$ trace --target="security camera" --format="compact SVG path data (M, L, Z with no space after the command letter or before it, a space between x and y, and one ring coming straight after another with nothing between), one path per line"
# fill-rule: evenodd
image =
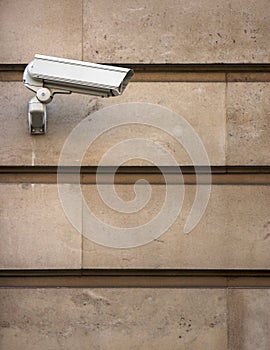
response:
M28 127L30 135L45 134L46 132L47 117L46 110L46 104L50 102L56 93L78 93L104 97L117 96L122 94L134 73L132 69L113 66L96 64L87 62L47 56L37 54L34 59L26 66L23 76L23 82L25 86L37 94L29 101L28 110Z

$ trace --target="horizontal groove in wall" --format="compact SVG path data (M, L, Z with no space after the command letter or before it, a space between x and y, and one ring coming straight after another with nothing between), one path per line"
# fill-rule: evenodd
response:
M183 175L183 181L179 176L178 169L171 167L162 167L159 169L156 167L119 167L114 177L114 184L133 184L140 179L144 179L153 184L165 184L165 174L167 184L179 184L183 183L188 184L209 184L209 169L204 167L197 167L198 178L196 174L194 167L185 166L187 167L180 167ZM235 184L266 185L270 184L270 167L211 167L212 177L212 184ZM57 183L57 167L0 167L0 183L46 183L53 184ZM96 175L97 173L97 167L82 167L80 173L80 183L83 184L106 184L110 183L114 168L110 167L99 168L99 176L97 181ZM77 183L77 178L75 171L78 168L68 167L62 169L61 183Z
M14 287L21 288L57 288L61 287L72 288L170 288L270 288L270 270L150 270L145 269L127 270L123 269L115 270L105 269L95 270L73 270L69 271L63 270L59 270L5 271L0 271L0 288Z
M207 166L169 166L118 166L120 167L110 166L83 166L79 168L81 174L96 174L97 170L101 173L107 174L114 173L115 169L117 168L117 174L142 174L140 173L159 174L162 172L169 174L173 174L179 171L179 167L183 174L194 174L195 170L199 173L209 173L209 167ZM211 166L211 174L231 174L229 173L238 174L270 174L270 165L246 166ZM0 174L23 173L23 174L44 173L56 174L58 170L58 166L0 166ZM75 166L66 166L61 168L61 172L71 174L77 172L79 167Z
M133 184L137 181L143 178L151 184L181 184L185 183L186 185L203 184L209 184L209 177L204 175L199 175L198 179L196 179L196 175L190 174L183 174L183 181L176 175L170 175L166 176L166 183L163 175L155 174L137 174L117 174L114 178L114 184ZM220 185L224 184L239 185L270 185L270 174L213 174L211 180L212 184ZM57 184L57 174L41 174L35 173L33 174L0 174L0 183L28 183ZM82 174L80 177L80 184L109 184L111 176L104 174L99 177L97 182L96 174ZM77 182L77 178L71 174L67 174L61 179L61 183L67 183L71 184Z
M257 72L270 71L270 63L198 63L183 64L157 63L110 63L110 65L131 68L136 72L145 71L149 72L156 71L188 71L207 71L230 72ZM0 71L23 71L26 67L27 63L21 64L0 64ZM98 63L101 64L108 64L106 63Z
M121 63L116 65L132 68L136 72L132 80L134 82L204 82L247 81L270 81L270 64L125 64ZM0 81L22 81L22 75L26 65L24 64L0 64Z

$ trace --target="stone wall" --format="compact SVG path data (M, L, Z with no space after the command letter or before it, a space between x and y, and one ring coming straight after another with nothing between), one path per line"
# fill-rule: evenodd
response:
M166 1L120 0L46 0L2 0L0 4L0 148L0 270L0 348L4 350L31 349L195 349L232 350L269 349L270 289L270 198L269 194L270 172L269 134L270 128L270 61L269 18L270 4L268 0L213 1L197 1L170 0ZM141 159L131 159L121 167L115 178L117 194L125 201L134 199L134 182L146 176L152 188L151 199L145 208L134 214L124 214L106 207L98 195L95 177L97 165L105 152L121 140L137 137L153 141L173 156L175 162L168 161L164 171L173 172L177 163L183 171L185 184L172 178L171 188L185 187L183 207L175 221L163 235L142 246L129 249L116 249L96 244L75 229L66 217L58 195L56 172L60 154L67 137L79 122L106 107L129 102L151 103L171 109L190 123L203 142L212 168L212 190L207 208L199 224L188 234L184 234L184 225L193 203L196 190L205 183L196 184L194 164L201 169L204 164L193 162L180 144L163 130L137 125L113 129L97 139L83 157L81 181L85 203L79 200L74 204L73 214L83 234L90 224L85 215L86 205L105 222L111 225L126 228L145 224L161 210L166 190L164 178L151 163ZM135 69L135 75L122 96L106 99L77 94L57 95L48 106L49 121L47 134L43 136L30 136L27 131L27 104L33 94L22 85L22 71L36 53L100 63L125 65ZM64 186L68 192L75 186L71 174ZM164 120L161 112L155 115L157 121ZM142 193L147 191L147 184L141 184ZM171 201L171 207L178 206L177 201ZM94 274L94 279L87 279L89 274Z

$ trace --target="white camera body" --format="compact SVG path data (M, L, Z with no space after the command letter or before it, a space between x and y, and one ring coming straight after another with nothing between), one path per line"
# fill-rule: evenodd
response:
M78 93L104 97L117 96L122 94L134 73L132 69L113 66L96 64L87 62L40 55L35 55L34 60L29 63L25 69L23 76L23 82L25 86L37 94L29 103L28 114L28 125L30 134L45 134L47 120L45 104L50 103L55 93Z

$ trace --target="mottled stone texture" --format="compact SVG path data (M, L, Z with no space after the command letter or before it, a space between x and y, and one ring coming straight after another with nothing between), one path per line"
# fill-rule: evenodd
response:
M167 232L148 244L132 249L115 249L103 247L84 238L83 245L83 268L235 268L269 268L269 208L270 204L269 187L265 186L213 186L211 197L206 212L197 227L186 236L182 231L194 199L195 186L186 186L185 200L182 212ZM1 243L0 265L3 269L81 268L81 235L71 225L65 215L57 193L57 185L27 184L0 184L0 213ZM148 222L162 210L166 186L158 185L152 186L152 196L148 204L136 214L123 214L107 208L99 197L94 185L83 185L83 193L88 205L96 216L103 222L118 227L134 227L145 224L145 235L149 234ZM71 199L68 203L77 227L83 226L83 232L93 229L85 214L87 209L82 213L82 204L79 198L75 202ZM127 201L134 199L133 185L119 185L116 189L121 198ZM178 201L172 200L169 205L177 207ZM66 192L73 185L66 185ZM101 230L93 231L98 236Z
M59 200L56 185L30 184L0 184L0 230L1 234L0 249L0 268L5 269L48 269L81 268L81 236L72 226L66 218ZM80 218L81 208L80 203L72 202L73 208L74 216ZM66 185L67 188L73 185Z
M253 289L249 290L245 289L246 290L230 290L228 294L228 310L229 316L228 321L229 333L228 331L229 337L228 341L230 350L265 350L270 348L270 335L269 331L270 327L270 290L259 290Z
M34 94L18 82L1 82L0 87L1 91L0 102L0 118L1 122L0 139L1 152L0 157L0 165L57 165L59 156L64 143L69 134L76 125L87 116L96 111L114 104L132 102L153 103L170 109L186 119L198 134L206 148L211 165L270 165L269 146L269 133L270 129L269 118L270 107L269 100L269 83L228 83L225 99L225 83L130 83L123 96L107 99L103 99L75 94L68 96L58 94L48 107L48 134L43 137L32 137L28 135L26 122L27 116L27 103ZM119 141L129 138L141 137L154 141L160 145L174 157L179 164L186 165L192 164L191 160L184 151L182 146L167 134L161 131L134 125L113 129L97 139L88 150L85 156L83 165L97 165L105 152ZM142 165L142 161L136 160L129 165ZM162 120L162 112L156 120Z
M168 231L151 243L132 249L114 249L98 245L85 238L83 240L83 268L113 268L126 267L147 268L210 268L214 269L239 268L270 268L269 255L270 244L269 227L270 188L266 186L217 186L212 187L211 197L203 217L195 229L188 234L183 234L183 229L194 200L195 186L186 186L184 204L181 213ZM108 208L99 197L96 189L91 185L83 185L83 192L88 206L95 215L104 223L118 227L137 227L144 224L145 235L151 235L149 221L155 218L157 214L161 212L165 194L165 186L157 185L152 186L152 197L145 207L134 214L123 214ZM134 189L132 185L117 185L116 190L121 199L128 201L135 199ZM90 234L94 223L85 216L88 208L84 207L83 222L83 232ZM174 199L169 202L172 207L179 206L179 201Z
M231 62L235 63L252 62L269 63L269 42L268 38L269 20L269 1L265 0L255 1L242 0L230 2L219 0L189 2L182 0L154 1L132 0L120 1L92 0L44 1L20 0L2 0L0 6L0 28L1 38L0 63L26 63L37 53L101 62L162 63L200 63Z
M104 62L159 63L228 63L269 62L269 18L270 4L268 0L243 0L230 2L221 0L193 1L180 0L157 1L129 0L125 1L117 0L112 2L104 0L88 0L84 2L83 33L83 56L85 60Z
M270 63L269 50L270 0L209 0L205 1L169 0L113 0L0 0L0 64L26 64L38 53L48 55L105 63L181 64L190 63ZM270 290L136 288L0 288L0 350L7 350L112 350L270 350ZM270 186L249 186L213 185L209 204L199 224L187 235L182 232L194 200L196 186L186 185L183 209L167 232L145 245L130 249L114 249L96 244L76 231L66 217L57 192L57 184L0 183L0 270L16 269L144 268L157 269L270 269ZM122 96L108 99L73 94L69 96L58 95L48 107L48 132L46 136L30 137L27 131L27 103L34 94L25 88L21 82L0 81L0 166L56 166L64 143L70 133L80 121L91 114L90 126L94 128L98 125L93 113L111 105L130 102L152 103L169 108L186 119L199 135L208 153L211 165L269 165L270 127L269 79L264 72L236 72L203 74L204 82L198 82L201 74L189 72L178 73L172 77L173 71L168 71L166 77L179 82L131 82ZM193 164L182 146L161 130L135 125L111 130L97 139L86 153L82 164L86 166L97 165L103 154L120 141L135 137L153 141L173 156L178 164L187 165ZM166 190L165 185L154 185L149 203L136 214L121 213L107 207L99 197L95 185L83 185L82 189L87 205L99 219L110 225L127 228L144 225L145 235L152 233L146 224L161 211ZM78 196L74 199L69 197L66 204L73 220L84 234L94 226L86 217L87 209ZM117 194L124 200L132 202L135 198L133 185L123 184L116 187ZM162 75L157 72L143 75L144 79L159 80ZM145 160L129 160L125 165L150 165ZM14 79L19 73L9 72L0 79ZM170 201L170 209L179 205L177 198ZM65 184L64 189L69 194L74 185ZM141 194L146 194L146 187L140 184ZM156 113L157 120L164 120L162 113ZM102 233L102 229L94 231L97 236ZM128 156L131 150L127 147L125 151Z
M2 0L0 3L0 36L1 40L0 49L0 63L27 63L33 59L35 53L47 55L77 59L82 59L82 0L60 0L56 1L52 0L41 0L37 1L33 0Z
M270 165L270 117L270 83L253 83L229 83L227 95L227 159L226 161L228 165Z
M225 137L226 131L225 124L226 120L225 103L225 83L130 83L123 96L105 99L76 94L68 95L56 95L53 101L48 106L48 132L46 136L30 137L27 130L27 103L34 94L24 87L22 83L16 82L1 82L0 87L2 93L0 97L0 118L2 126L0 132L0 144L1 150L0 161L1 165L57 165L60 153L64 143L72 130L78 123L91 113L111 105L132 102L153 103L170 109L186 119L202 139L207 151L212 165L225 165ZM187 165L193 163L180 143L163 131L156 128L152 128L141 125L130 125L113 129L97 139L88 150L85 156L83 165L97 165L105 152L112 146L120 141L136 137L154 141L170 153L177 163ZM162 111L156 117L158 122L164 119ZM134 160L131 165L142 165L141 160ZM93 124L92 131L98 121L94 119L90 122ZM116 114L112 112L111 118L115 118ZM132 121L127 117L126 122ZM142 157L145 153L142 148ZM106 129L106 124L102 126ZM129 152L127 147L127 157Z
M81 289L1 289L0 294L0 346L2 350L17 350L20 343L20 348L31 350L63 349L68 350L105 349L120 350L178 349L199 350L203 349L216 350L227 350L226 295L224 290L154 289Z

